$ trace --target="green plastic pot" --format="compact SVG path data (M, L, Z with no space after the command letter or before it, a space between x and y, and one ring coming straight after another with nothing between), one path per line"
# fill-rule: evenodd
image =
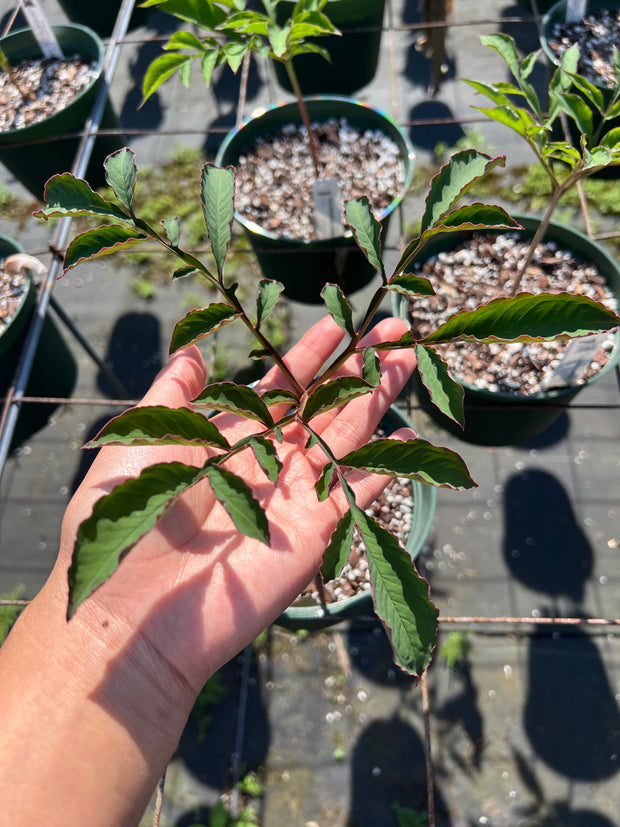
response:
M112 34L121 5L121 0L105 0L105 2L87 2L83 0L59 0L59 4L71 22L86 26L94 31L101 37L106 38ZM142 25L148 16L148 9L134 8L130 22L130 27Z
M373 81L377 68L380 51L385 0L328 0L324 12L336 28L340 30L341 36L332 35L313 39L313 43L326 49L330 56L330 63L318 54L307 54L296 56L292 62L304 95L324 94L339 95L350 95ZM290 17L295 5L294 0L281 0L277 9L278 21L281 25ZM275 73L279 84L288 91L292 91L286 70L282 63L276 62Z
M436 424L455 436L469 443L487 446L517 445L531 440L549 427L578 393L614 370L620 359L620 331L616 331L614 347L606 365L599 373L582 384L544 391L524 397L519 395L480 389L455 377L463 385L465 424L464 430L443 414L432 404L428 393L416 371L413 377L413 388L421 406ZM562 224L552 222L545 237L580 257L597 265L609 288L615 296L620 296L620 268L601 246L583 234ZM424 259L453 248L472 233L453 233L436 237L424 247ZM517 234L532 238L540 221L537 217L514 215L514 217L525 228ZM393 302L393 313L407 320L408 297L394 295ZM424 261L418 258L417 267Z
M305 303L321 303L320 292L326 283L338 283L347 295L360 289L370 282L376 273L359 250L350 231L334 238L318 240L302 240L281 238L236 213L237 220L243 228L251 243L265 277L278 280L285 285L284 294L290 299ZM344 118L354 127L365 129L380 129L396 143L401 152L404 184L389 205L377 216L382 224L385 238L390 216L404 197L411 183L414 166L414 151L406 134L388 115L359 101L347 98L321 96L306 98L310 120L319 122L334 118ZM259 139L273 135L284 126L290 124L301 124L301 117L296 103L273 106L250 117L227 135L217 154L216 163L223 166L236 165L241 154ZM310 191L312 182L307 185Z
M103 81L104 46L96 34L82 25L64 24L52 27L63 53L68 56L73 54L96 59L98 73L96 78L66 107L41 122L17 129L0 132L0 162L36 197L42 200L45 182L54 174L71 170L79 144L79 138L66 139L58 136L81 131L87 121ZM0 45L14 67L24 60L41 58L40 49L30 29L20 29L0 39ZM105 157L125 145L121 136L100 136L96 141L87 174L89 180L95 187L104 183L102 168ZM101 123L101 129L119 129L119 123L108 101Z
M303 629L314 630L328 627L360 614L368 614L373 611L372 592L368 589L341 601L322 606L318 605L307 606L291 605L276 621L277 625L293 630ZM436 504L436 488L413 480L412 485L414 508L411 530L404 547L414 561L418 556L429 534L433 520ZM383 418L382 425L388 433L403 427L412 428L411 424L398 407L392 405Z
M73 391L77 377L77 364L53 319L48 315L45 319L26 390L26 395L34 397L68 397ZM5 396L13 381L26 340L30 321L36 305L36 286L30 282L19 306L9 323L0 333L0 399ZM21 408L11 443L12 451L46 425L50 417L58 405L51 403L24 403ZM15 253L25 252L15 240L0 234L0 261Z

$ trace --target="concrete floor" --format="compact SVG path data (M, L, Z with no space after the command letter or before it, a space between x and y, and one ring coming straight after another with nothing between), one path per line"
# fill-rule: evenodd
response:
M443 617L532 617L532 624L443 622L440 643L456 630L465 635L470 649L453 670L438 656L429 672L428 684L437 824L446 827L541 825L548 827L613 827L618 821L618 786L620 667L617 635L610 626L533 625L539 617L618 618L620 515L620 423L616 377L612 375L592 386L551 429L529 445L490 449L463 443L438 430L411 399L401 399L418 431L432 441L461 451L480 487L465 494L439 490L434 524L419 562ZM222 698L207 711L211 719L201 740L198 716L192 716L167 775L161 827L209 825L209 810L238 774L256 770L265 790L252 802L262 827L401 827L412 823L397 808L425 813L424 714L421 688L394 670L385 633L374 619L364 617L328 631L300 635L274 627L254 648L221 671ZM62 512L83 471L82 443L118 408L111 404L59 407L49 424L25 442L8 461L0 485L0 593L23 583L26 598L36 594L55 560ZM447 47L449 73L436 99L427 97L429 63L412 48L413 35L401 25L420 21L416 2L391 0L377 78L358 95L406 123L454 118L464 124L472 117L473 96L457 77L497 78L500 64L477 42L480 34L501 30L514 35L523 53L537 47L536 26L528 13L501 0L456 1ZM75 269L56 284L55 298L88 340L125 381L132 396L139 396L164 360L171 328L191 298L187 286L160 287L148 304L131 289L135 273L119 256ZM162 15L153 14L148 23L128 35L110 93L125 129L150 131L129 137L141 166L163 164L178 145L210 149L234 123L238 83L224 74L211 93L196 78L188 92L175 80L138 113L140 81L158 46L144 41L162 31ZM79 367L75 398L105 397L110 392L100 371L79 345L64 332ZM421 170L438 140L451 143L463 133L458 125L413 123L410 133ZM1 220L0 229L34 251L44 250L51 230L45 223L15 215ZM530 161L528 150L491 123L471 127L515 166ZM285 97L261 65L251 76L246 110ZM295 335L321 315L320 308L288 303ZM52 21L65 19L55 0L44 0L43 7ZM24 202L28 195L0 169L0 180ZM414 199L404 209L403 222L413 220ZM353 298L354 310L363 308L364 293ZM142 824L153 823L152 808ZM12 8L3 0L0 14ZM398 243L397 225L390 239Z

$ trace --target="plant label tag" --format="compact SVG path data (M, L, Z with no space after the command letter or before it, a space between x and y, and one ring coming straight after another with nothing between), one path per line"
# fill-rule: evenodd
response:
M319 178L314 183L313 191L314 211L316 238L321 239L332 238L342 234L343 228L341 197L337 177Z
M566 11L566 22L575 22L583 19L586 14L587 0L568 0Z
M607 338L607 332L583 337L571 340L560 362L553 372L548 381L544 383L544 389L550 389L564 387L571 385L578 381L595 356Z
M50 58L63 59L64 56L57 40L43 12L38 0L21 0L21 6L44 58Z

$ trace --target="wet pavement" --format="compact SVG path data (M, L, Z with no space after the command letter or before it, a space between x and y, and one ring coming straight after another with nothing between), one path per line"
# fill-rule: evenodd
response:
M362 617L325 631L295 634L276 626L219 674L214 690L191 718L167 774L161 827L209 826L210 811L222 794L235 811L251 805L262 827L403 827L426 824L425 718L430 730L437 825L448 827L539 825L546 827L612 827L618 823L620 732L620 664L617 636L612 626L593 623L540 623L543 618L618 618L620 516L618 382L613 374L592 386L548 431L528 445L491 449L462 443L438 429L406 394L399 401L421 435L462 452L480 488L466 494L439 490L434 522L419 561L442 615L440 643L460 646L460 656L452 667L439 655L428 672L426 716L423 689L393 667L386 635L373 617ZM471 123L473 97L457 77L497 78L498 63L479 44L478 35L495 31L511 33L524 53L538 46L533 16L506 2L456 0L447 43L448 74L435 100L428 97L429 62L412 48L415 32L402 27L420 22L417 2L392 1L388 5L379 72L359 96L408 124L420 171L429 162L436 142L454 143L463 133L453 118L507 154L509 165L530 162L529 151L492 123ZM44 581L56 555L61 514L86 465L80 446L117 408L106 376L59 322L79 366L75 398L102 398L102 404L60 406L49 424L24 442L7 462L0 486L0 593L22 584L24 597L32 597ZM59 281L53 293L58 303L125 385L130 399L140 396L163 362L173 323L196 299L192 284L159 285L148 303L135 292L136 267L119 256L79 267ZM182 146L212 151L235 121L239 82L224 72L210 92L195 77L188 91L175 81L138 112L141 77L160 47L146 40L163 32L166 18L154 12L123 44L110 95L141 166L163 164ZM0 182L19 197L19 208L0 221L0 231L17 239L28 251L45 251L51 227L28 217L28 195L0 168ZM245 110L286 97L263 66L252 68ZM321 308L288 302L288 320L295 337L322 315ZM410 198L390 228L388 257L398 246L400 226L415 220L420 198ZM54 0L42 3L51 21L65 19ZM362 311L369 288L351 298L355 312ZM230 359L239 343L225 338L221 344ZM0 10L4 23L11 7L3 1ZM142 824L153 824L154 802ZM253 789L247 773L255 773L259 784Z

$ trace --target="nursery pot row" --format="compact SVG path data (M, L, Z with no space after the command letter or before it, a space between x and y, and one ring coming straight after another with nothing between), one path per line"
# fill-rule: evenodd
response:
M434 422L455 436L474 444L490 446L501 446L524 443L538 435L550 426L579 392L613 371L620 361L620 331L616 331L614 346L606 365L598 374L582 384L556 388L526 396L522 395L481 389L454 376L463 386L465 422L464 429L440 412L432 403L425 387L415 372L413 379L413 387L421 406ZM581 259L596 264L608 287L616 296L620 295L620 268L601 246L583 234L559 223L551 222L544 240L551 240ZM415 266L420 267L424 260L455 247L472 233L450 233L435 237L424 247L423 258L418 259ZM530 216L513 215L523 228L517 235L532 239L540 220ZM393 313L407 319L409 301L408 297L398 296L393 299Z
M26 395L36 397L67 397L72 393L77 377L77 364L52 317L46 316L26 390ZM19 306L9 322L0 333L0 397L4 397L11 385L26 341L29 325L36 303L36 286L30 281ZM58 405L51 403L23 403L11 444L13 450L44 426ZM25 251L15 240L0 234L0 262L10 255Z
M237 212L236 217L249 239L265 277L281 281L285 286L284 294L289 298L300 302L321 303L320 293L326 282L340 285L346 295L359 290L371 281L376 273L359 250L350 231L334 238L311 240L283 238L247 219ZM320 96L305 99L311 121L324 122L332 118L345 118L353 128L380 130L399 146L401 156L403 184L390 203L377 217L382 222L384 239L391 215L403 198L411 183L414 165L414 151L406 134L388 115L361 102L347 98ZM253 146L257 140L273 135L284 126L291 124L301 125L301 117L296 103L273 106L247 119L227 136L218 151L216 162L220 166L236 165L242 153ZM308 183L308 191L312 191L312 182Z
M80 25L66 24L52 27L64 56L76 55L96 60L96 76L68 106L48 116L45 120L22 127L0 132L0 162L36 197L42 200L45 182L53 175L72 169L79 144L79 138L59 138L70 133L78 133L84 126L91 112L104 79L103 70L105 51L103 44L95 33ZM20 29L0 39L0 45L13 67L26 60L43 58L39 46L30 29ZM120 135L98 136L87 173L88 180L95 186L104 184L103 163L106 156L124 145ZM104 129L119 129L120 125L108 100L100 126Z

